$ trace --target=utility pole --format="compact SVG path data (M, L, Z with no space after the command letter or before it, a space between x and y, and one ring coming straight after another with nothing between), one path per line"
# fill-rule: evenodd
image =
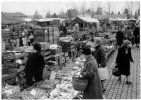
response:
M93 11L93 3L92 5L92 13Z
M67 6L67 20L68 18L68 4L66 4Z
M43 9L44 11L44 19L45 17L45 9Z

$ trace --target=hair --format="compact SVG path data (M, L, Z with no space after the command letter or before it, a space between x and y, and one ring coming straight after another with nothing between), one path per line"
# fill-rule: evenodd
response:
M33 46L34 49L38 51L36 52L40 52L41 50L41 44L39 43L34 43Z
M91 55L92 54L90 46L86 45L84 45L82 49L82 54L87 55Z
M130 29L129 25L127 28L128 29Z

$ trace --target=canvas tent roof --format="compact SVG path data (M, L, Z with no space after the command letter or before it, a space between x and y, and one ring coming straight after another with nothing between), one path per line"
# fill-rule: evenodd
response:
M123 19L127 18L127 15L125 14L108 14L104 15L94 15L94 17L92 18L99 19L112 18L112 19L119 18Z
M21 23L11 18L2 18L2 24L16 24Z
M87 17L77 17L70 22L71 23L79 22L77 23L81 22L94 23L100 22L98 20L93 18Z
M27 22L30 22L34 19L29 18L25 18L23 19Z

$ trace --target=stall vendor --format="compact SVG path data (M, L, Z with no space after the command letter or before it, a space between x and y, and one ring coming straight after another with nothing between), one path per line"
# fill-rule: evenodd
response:
M29 87L33 85L34 84L33 79L34 77L35 82L39 82L42 81L42 77L44 65L45 65L44 61L44 57L42 56L40 52L41 50L41 45L38 43L34 43L33 46L33 52L29 57L26 64L25 69L26 79L26 83L27 87Z
M12 51L10 50L13 50L16 46L14 39L11 37L10 37L7 42L5 48L6 52L8 50Z

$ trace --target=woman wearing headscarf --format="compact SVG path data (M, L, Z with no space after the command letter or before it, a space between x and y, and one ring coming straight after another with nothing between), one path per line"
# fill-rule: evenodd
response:
M93 41L95 42L95 46L94 57L96 60L98 64L99 71L101 82L102 87L103 91L103 93L106 89L104 87L104 82L108 77L108 70L106 66L106 55L104 49L101 45L102 41L100 38L97 38Z
M126 84L133 84L129 81L130 71L130 62L134 62L133 61L131 53L131 47L129 45L132 43L130 41L126 40L125 39L124 43L123 43L121 48L119 48L116 60L117 67L119 70L121 75L124 75L126 76ZM119 77L119 81L121 81L121 76Z
M41 54L40 52L41 50L41 45L38 43L34 43L33 46L33 52L29 57L26 63L25 70L26 78L26 82L27 86L32 86L34 82L33 81L33 76L35 80L35 82L39 82L42 81L42 76L43 70L45 63L44 62L44 58Z
M84 55L84 56L86 60L86 62L85 62L83 71L81 72L82 76L88 79L88 84L86 88L83 92L83 99L103 99L102 89L99 75L98 70L98 68L95 58L92 56L90 47L86 46L83 48L82 54Z

